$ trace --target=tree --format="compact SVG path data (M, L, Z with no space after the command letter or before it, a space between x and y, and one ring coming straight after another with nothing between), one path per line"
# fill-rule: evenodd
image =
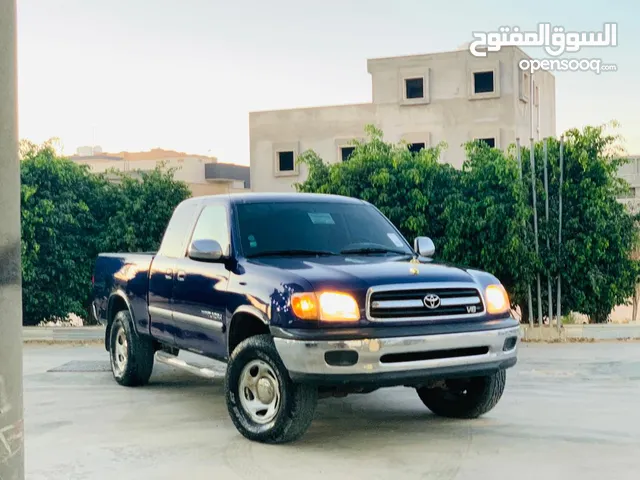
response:
M21 145L22 160L21 167L22 263L23 281L23 316L25 325L34 325L45 319L66 318L70 312L85 317L86 299L91 287L91 272L100 238L101 216L109 214L101 202L102 193L108 186L104 179L90 174L87 167L79 165L58 156L52 144L48 142L41 146L24 141Z
M526 191L519 179L518 165L515 159L506 157L501 150L489 147L484 142L471 142L466 144L467 159L463 164L457 187L445 200L442 222L445 226L442 256L450 262L470 266L490 272L498 277L509 293L513 304L523 305L526 300L526 282L534 273L535 261L530 242L525 242L524 227L530 216L530 210L526 204Z
M444 238L444 226L440 220L445 199L456 186L457 171L449 165L437 162L444 144L412 153L405 143L393 144L384 142L381 131L372 126L366 126L367 141L354 141L355 149L346 162L326 165L314 151L303 152L298 161L307 165L310 174L304 182L296 184L298 192L310 192L336 194L359 198L370 202L380 209L409 240L422 234L432 237L437 246Z
M542 311L547 316L548 308L546 278L552 278L554 303L557 275L562 277L562 313L583 312L594 322L605 322L612 309L632 297L640 270L638 261L631 256L638 242L637 217L629 213L616 199L626 184L617 178L617 171L624 161L616 145L616 137L604 134L604 127L588 127L581 131L573 129L565 133L564 158L562 245L558 245L558 224L560 169L560 140L548 139L547 146L549 197L549 222L545 220L544 144L541 140L534 145L536 202L539 232L539 255L535 255L529 148L523 148L520 167L514 145L505 152L474 142L466 144L466 159L460 171L437 162L443 145L412 154L404 143L392 144L383 141L381 131L369 125L367 141L354 143L355 150L347 162L326 165L313 151L304 152L299 160L309 168L308 180L296 185L297 191L339 194L363 199L375 204L409 239L422 234L432 237L437 246L437 256L443 260L491 272L505 284L514 305L518 305L527 320L527 285L534 287L537 272L541 275ZM533 288L534 312L537 312L537 297Z
M158 249L166 227L175 207L184 200L190 197L191 193L187 184L174 179L174 169L164 170L164 164L151 171L141 171L134 176L120 172L112 172L116 177L118 188L110 194L109 202L117 205L116 212L107 220L101 243L101 251L133 252L138 251L154 251Z
M96 256L103 251L145 251L157 248L173 209L190 194L187 184L173 180L173 170L164 171L162 165L151 172L142 172L139 179L126 174L117 174L117 182L112 182L108 176L91 174L87 166L77 164L59 155L51 141L40 146L24 140L21 144L22 225L23 316L26 325L34 325L44 320L63 319L72 313L86 319L91 291L91 277Z
M586 314L592 323L606 322L610 313L615 306L625 303L633 295L638 272L638 262L631 257L638 240L636 218L616 199L628 185L618 177L617 172L626 161L618 145L618 137L605 133L605 126L589 126L582 130L572 129L566 132L563 154L564 178L562 189L563 208L562 233L563 242L559 249L557 240L559 197L559 162L560 140L547 139L548 161L550 222L544 221L545 196L543 180L544 157L543 142L537 142L534 148L536 168L536 190L540 235L540 272L544 279L549 274L554 280L560 273L562 281L562 313L566 314L572 311ZM531 205L530 163L526 161L523 166L525 178L529 183L527 203ZM546 287L542 290L543 313L547 311ZM546 235L550 235L550 248L546 248ZM524 158L529 159L529 150L525 148Z

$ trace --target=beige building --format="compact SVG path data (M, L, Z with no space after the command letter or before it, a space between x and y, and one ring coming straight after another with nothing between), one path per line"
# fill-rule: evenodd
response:
M622 202L632 207L634 211L638 211L640 204L640 155L634 155L627 157L629 158L629 162L621 167L618 172L618 175L629 183L630 190L626 196L620 199Z
M619 177L627 181L630 187L629 192L618 200L627 206L630 212L635 213L640 212L640 155L631 155L627 164L622 166L618 172ZM631 323L640 321L636 309L639 302L640 304L640 283L636 285L636 292L631 305L621 305L616 307L611 313L610 320L616 323ZM635 259L640 258L640 250L633 253ZM582 318L583 323L587 320Z
M255 112L250 112L250 149L251 183L253 191L294 191L293 183L303 181L307 174L305 166L296 164L296 156L311 148L326 162L338 162L347 159L352 150L349 145L353 139L363 139L365 125L374 124L384 132L385 140L395 142L406 140L414 150L444 141L449 145L441 159L459 168L465 157L462 144L472 139L484 139L491 145L504 149L519 137L523 141L556 135L555 80L551 73L541 70L531 76L519 68L519 60L529 57L517 47L506 47L483 58L472 56L467 49L449 52L368 60L368 70L372 79L372 102L361 104Z
M169 150L158 149L142 152L131 152L105 153L98 147L80 147L76 155L69 157L79 163L88 165L93 172L102 173L112 170L127 172L134 174L138 171L149 171L162 164L167 168L176 168L175 179L186 182L189 186L193 196L198 196L225 193L231 193L248 191L250 187L249 167L240 165L219 163L215 157L188 154Z

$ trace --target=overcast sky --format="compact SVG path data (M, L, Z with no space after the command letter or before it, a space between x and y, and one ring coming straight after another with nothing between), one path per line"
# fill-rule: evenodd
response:
M65 154L73 154L78 146L96 144L108 151L145 150L156 147L217 156L223 162L249 164L248 111L367 102L371 100L371 81L366 69L367 58L452 50L471 40L473 31L494 31L503 24L535 31L538 22L549 22L576 31L601 31L605 22L618 22L618 46L583 50L579 57L598 58L618 66L617 73L556 72L558 134L568 128L619 120L629 153L640 154L640 59L637 36L640 29L640 2L632 0L607 2L543 0L516 2L505 0L463 1L383 0L18 0L20 136L39 142L51 137L61 137ZM539 52L527 50L531 55L546 56Z

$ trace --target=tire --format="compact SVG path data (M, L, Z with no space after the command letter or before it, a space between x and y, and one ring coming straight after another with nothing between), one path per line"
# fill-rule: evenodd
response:
M496 406L503 394L506 382L506 371L502 369L491 376L475 377L465 379L445 380L444 386L416 388L418 395L426 407L438 416L463 419L471 419L476 418L490 411Z
M237 430L247 439L263 443L276 444L292 442L302 437L312 423L318 398L317 388L307 385L294 383L290 378L288 372L278 354L273 341L269 335L258 335L246 339L237 346L230 357L225 378L225 393L228 412ZM256 411L251 413L251 406Z
M141 386L147 384L153 369L155 351L152 340L146 337L137 335L132 331L131 317L129 311L119 311L115 317L110 332L109 348L111 368L114 378L118 384L130 387Z

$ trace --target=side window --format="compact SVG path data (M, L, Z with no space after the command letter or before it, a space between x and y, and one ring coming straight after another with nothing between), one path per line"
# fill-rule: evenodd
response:
M191 241L205 239L218 241L221 246L224 253L228 255L230 247L230 239L227 212L226 208L221 205L211 205L204 208L199 217L193 233Z
M190 227L193 223L197 214L197 204L190 202L181 204L177 207L172 216L165 231L158 255L173 258L182 258L186 251L188 239L188 234Z

